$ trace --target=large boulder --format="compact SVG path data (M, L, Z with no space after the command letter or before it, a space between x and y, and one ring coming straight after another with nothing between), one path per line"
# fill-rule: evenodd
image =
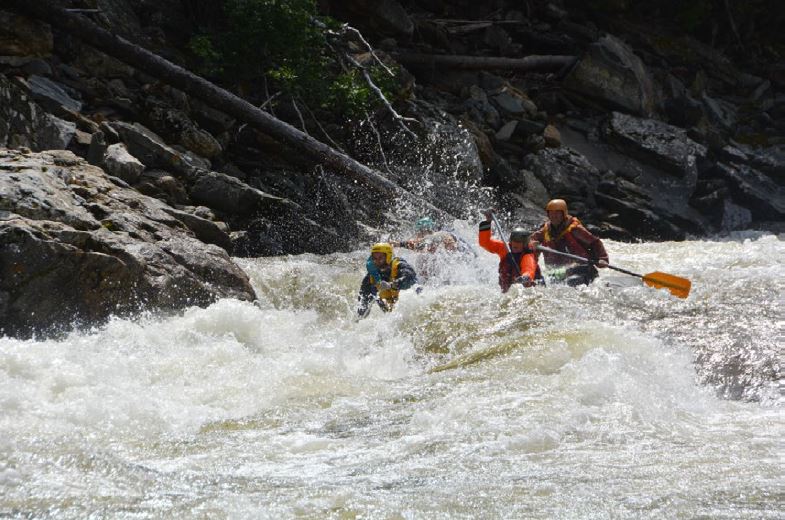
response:
M563 198L591 207L595 206L594 195L600 176L599 171L580 153L569 147L547 148L526 157L524 161L524 166L533 173L543 184L551 196Z
M644 64L629 46L614 36L608 35L591 45L587 52L573 69L564 81L565 87L578 94L600 102L612 108L647 117L655 111L657 104L656 91L653 80Z
M194 235L228 246L228 240L214 228L192 216L173 210L162 202L117 185L99 168L90 165L68 151L52 151L35 154L0 149L0 333L21 336L70 328L79 323L93 324L115 314L124 314L142 309L172 310L191 305L204 305L224 297L252 300L256 297L245 273L233 263L223 248L201 242Z
M697 177L697 160L706 156L707 152L706 147L690 139L685 130L653 119L643 119L616 112L611 117L605 130L607 140L624 153L684 179L688 189L694 188Z
M298 206L287 199L274 196L254 188L234 177L220 172L201 170L194 170L188 177L188 192L192 201L225 213L246 216L251 216L256 214L273 215L287 209L298 210Z
M777 184L770 178L759 171L747 165L717 163L711 173L727 182L734 200L750 210L754 220L761 221L785 221L785 187Z
M7 79L4 75L0 75L0 147L16 148L25 147L37 151L41 150L66 148L74 136L76 129L76 125L58 118L43 111L24 89L14 82Z

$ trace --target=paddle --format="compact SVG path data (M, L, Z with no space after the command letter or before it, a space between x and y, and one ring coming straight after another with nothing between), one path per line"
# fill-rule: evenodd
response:
M617 267L608 264L606 267L622 273L641 278L646 285L659 289L664 288L670 291L671 294L680 298L687 298L691 287L690 280L666 273L660 272L654 272L643 275L639 274ZM586 258L580 256L562 252L544 246L538 245L537 250L566 257L588 264L595 264L595 262Z

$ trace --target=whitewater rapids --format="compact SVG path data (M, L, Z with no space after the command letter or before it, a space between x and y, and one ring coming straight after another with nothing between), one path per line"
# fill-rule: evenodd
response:
M497 290L495 256L485 253L452 264L425 283L421 295L406 290L393 314L374 309L368 319L357 322L352 314L367 252L238 260L249 275L260 299L256 304L227 300L171 316L148 315L70 334L59 341L0 338L0 517L42 518L781 518L785 510L783 358L784 349L785 241L771 233L745 232L712 240L633 244L605 242L613 264L641 273L662 271L691 279L694 289L685 301L606 270L593 286ZM399 251L415 265L427 261L410 252Z

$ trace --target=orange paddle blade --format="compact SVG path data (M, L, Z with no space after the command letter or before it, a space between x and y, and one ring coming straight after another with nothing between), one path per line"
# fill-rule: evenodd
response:
M691 286L690 280L672 275L667 273L657 272L652 272L641 277L646 285L659 289L662 288L668 289L672 295L682 298L686 298L689 294Z

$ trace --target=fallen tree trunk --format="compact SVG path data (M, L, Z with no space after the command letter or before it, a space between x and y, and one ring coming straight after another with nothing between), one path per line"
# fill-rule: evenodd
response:
M443 217L452 217L449 213L408 192L373 169L321 142L285 122L274 117L243 99L173 63L98 26L85 17L67 11L51 0L8 0L18 11L46 22L65 31L102 52L120 60L204 102L210 106L254 127L283 143L305 154L325 166L373 188L387 196L396 196Z
M393 57L403 65L414 66L421 66L435 68L447 68L477 70L500 69L517 71L548 70L558 71L573 64L578 59L573 56L547 55L543 56L534 55L521 58L487 57L464 56L458 55L442 55L411 53L394 53Z

